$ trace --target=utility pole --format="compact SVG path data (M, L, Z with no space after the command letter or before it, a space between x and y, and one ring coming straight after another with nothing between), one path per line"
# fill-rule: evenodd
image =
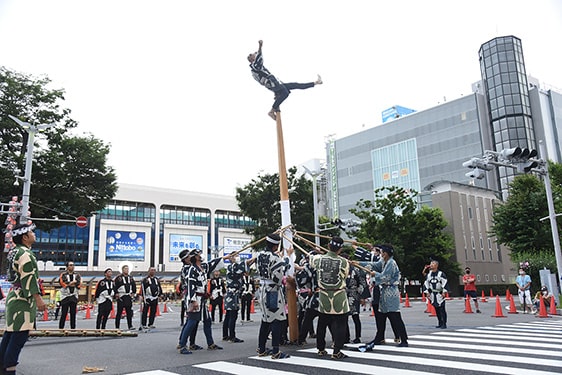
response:
M34 140L35 134L39 131L44 130L56 125L57 124L45 124L33 125L27 122L26 123L11 115L7 115L25 130L27 131L28 135L26 151L26 155L25 170L23 180L23 187L21 208L19 224L26 224L29 220L29 202L31 183L31 177L33 157Z

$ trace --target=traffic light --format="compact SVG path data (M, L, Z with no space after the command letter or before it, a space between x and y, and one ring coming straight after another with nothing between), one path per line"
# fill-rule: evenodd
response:
M501 159L506 160L514 160L518 158L519 158L523 151L520 147L516 147L514 148L504 149L500 151L500 155Z
M477 179L481 179L485 177L486 173L486 171L482 169L478 168L473 168L471 171L465 174L468 178Z
M536 168L540 165L538 160L528 160L526 161L520 162L517 166L518 172L523 173L528 173L532 171L532 169Z

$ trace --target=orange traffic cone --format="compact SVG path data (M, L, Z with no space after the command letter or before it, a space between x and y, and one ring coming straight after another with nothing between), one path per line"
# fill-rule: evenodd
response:
M490 298L493 298L494 296L492 288L490 288L490 295L489 293Z
M511 294L509 289L506 289L506 301L509 301L510 299Z
M90 306L89 303L86 307L86 312L85 319L91 319L91 315Z
M429 299L430 298L426 298L426 310L424 310L424 313L430 313L431 309L430 307L431 303Z
M252 298L250 306L250 313L255 313L255 308L254 301Z
M159 305L157 302L156 307L156 316L161 316L159 309Z
M507 317L503 315L503 313L501 305L499 296L496 296L496 299L495 314L491 316L499 318L503 317Z
M424 293L422 293L422 302L426 303L424 302L426 302L426 297Z
M403 302L401 293L399 293L399 304L403 304L401 303Z
M164 304L163 313L168 313L167 303L165 302Z
M445 300L451 300L451 296L450 298L449 293L448 290L446 293Z
M462 312L467 313L473 313L471 306L470 300L468 294L465 299L465 310Z
M413 307L411 306L409 298L408 293L406 293L405 298L405 303L404 307L409 308Z
M539 312L536 316L540 318L549 318L551 317L547 314L546 307L546 306L544 302L544 299L541 294Z
M109 319L110 318L111 319L115 319L116 317L116 315L113 303L112 302L112 306L111 310Z
M371 311L370 315L371 317L375 315L374 313L374 309L371 305Z
M48 311L49 310L45 309L43 315L43 321L47 321L49 320L48 315Z
M481 302L488 302L488 301L485 296L483 289L482 292Z
M428 305L430 311L429 316L431 317L435 317L436 315L436 310L434 305L430 303L429 306Z
M551 296L550 305L550 309L549 314L552 315L558 315L555 302L554 296Z
M517 312L513 296L511 294L510 297L510 307L508 313L511 314L518 314L518 312Z

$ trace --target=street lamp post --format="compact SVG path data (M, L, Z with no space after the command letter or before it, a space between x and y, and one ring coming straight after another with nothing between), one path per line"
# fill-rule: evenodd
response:
M25 172L24 173L23 182L22 203L20 219L20 224L24 224L28 222L29 218L29 202L31 183L31 178L33 155L34 139L35 135L38 131L46 129L55 125L54 123L50 124L45 124L33 125L27 122L26 123L11 115L7 115L24 129L28 132L28 138L26 152Z
M314 222L315 243L318 247L320 245L319 230L318 206L317 187L317 179L323 172L320 166L320 160L314 159L309 162L311 164L309 169L306 164L302 166L308 174L312 177L313 189L313 200Z
M553 200L551 184L548 171L545 165L544 179L545 183L545 187L547 198L549 217L551 228L554 247L556 262L557 266L558 278L559 283L562 283L560 279L562 276L562 255L561 251L559 234L557 224L556 214ZM546 149L543 141L541 139L539 142L539 147L541 154L541 156L546 157ZM561 294L561 290L559 287L559 295Z

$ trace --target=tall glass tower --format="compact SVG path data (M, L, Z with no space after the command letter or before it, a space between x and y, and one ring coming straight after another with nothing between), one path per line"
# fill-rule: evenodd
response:
M492 141L495 146L495 151L516 147L537 149L532 117L528 86L523 54L521 40L514 36L505 36L493 39L481 45L479 52L480 67L485 89L489 112L488 113L491 125ZM499 185L503 194L507 193L509 181L514 177L514 170L507 168L499 168Z

